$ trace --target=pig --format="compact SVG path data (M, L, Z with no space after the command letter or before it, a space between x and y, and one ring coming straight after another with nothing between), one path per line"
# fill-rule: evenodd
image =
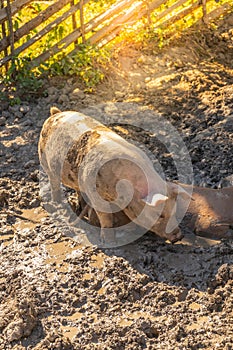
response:
M233 186L225 188L218 189L206 188L198 186L193 186L177 182L175 183L169 183L170 186L179 186L189 193L192 191L191 201L186 209L187 217L184 221L188 229L197 235L214 239L229 238L233 238ZM115 222L119 225L123 225L127 222L127 218L123 216L122 212L116 213ZM90 219L95 223L96 217L92 212ZM182 213L184 212L182 206L182 202L180 200L181 208L177 207L177 212L181 209Z
M187 222L187 227L198 235L215 239L225 238L229 238L233 237L233 186L219 189L205 188L197 186L192 186L192 199L187 210L189 217L189 222ZM178 186L183 188L186 192L190 190L190 185L179 183Z
M43 125L39 141L38 150L40 162L50 181L52 199L55 203L61 201L60 183L77 191L87 204L83 211L88 210L91 217L91 211L98 219L101 228L100 235L103 242L108 240L108 236L112 234L112 230L117 213L122 212L124 220L132 221L144 228L145 232L149 230L172 243L182 239L182 235L176 217L176 203L178 195L186 200L190 198L189 193L180 186L166 183L154 169L151 161L144 152L118 135L110 129L91 117L75 111L67 111L63 112L52 106L50 116Z
M199 236L210 238L212 239L233 238L233 186L219 189L206 188L198 186L193 186L177 182L173 183L168 184L174 188L176 186L182 187L186 192L192 193L191 199L188 206L185 210L187 214L182 223L185 227L189 231ZM128 222L126 217L122 211L115 214L114 219L115 225L124 225ZM91 222L98 224L95 213L89 212ZM177 217L180 208L183 214L182 201L179 201L179 205L177 207Z

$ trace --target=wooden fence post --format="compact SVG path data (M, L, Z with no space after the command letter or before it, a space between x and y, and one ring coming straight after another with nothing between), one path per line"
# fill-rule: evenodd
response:
M84 6L83 1L84 0L80 0L80 26L82 41L82 43L85 43L85 32L84 17L83 4Z
M2 22L1 26L2 30L2 34L4 39L7 37L6 30L6 26L5 22ZM4 50L4 53L5 57L8 56L8 51L7 46ZM0 5L1 10L3 7L4 9L4 0L1 0ZM6 72L8 71L8 62L5 66Z
M143 0L143 2L144 2L147 9L147 13L146 15L147 19L147 23L146 23L145 27L150 28L152 22L151 21L151 12L150 12L148 0Z
M76 14L75 11L72 15L72 26L74 32L77 28ZM75 0L71 0L70 5L71 9L74 5L75 7ZM74 44L75 47L78 43L78 41L75 41Z
M13 27L12 16L10 0L7 0L7 6L6 8L8 21L10 37L10 42L11 54L11 58L13 61L14 53L14 34Z
M206 0L201 0L202 8L203 17L202 18L204 24L208 24L207 13L206 4Z

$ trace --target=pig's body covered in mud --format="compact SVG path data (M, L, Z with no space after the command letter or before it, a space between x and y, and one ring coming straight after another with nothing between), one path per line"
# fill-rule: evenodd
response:
M129 221L133 221L140 226L155 233L159 236L174 242L182 238L176 217L176 202L178 194L186 198L190 196L182 188L165 182L154 169L150 160L143 151L125 140L109 129L94 119L80 113L71 111L61 112L57 108L52 108L50 118L44 123L39 142L39 154L41 165L49 177L53 201L60 201L61 197L60 183L76 190L84 198L99 220L102 240L107 240L114 223L115 213L122 212Z

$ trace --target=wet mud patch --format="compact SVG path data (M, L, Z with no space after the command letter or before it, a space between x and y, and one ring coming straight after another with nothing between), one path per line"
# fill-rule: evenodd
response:
M88 348L118 349L125 347L129 349L160 348L172 349L179 341L191 348L202 346L212 348L217 340L223 346L229 346L231 341L232 273L232 243L226 242L207 247L179 244L171 245L159 241L149 234L133 244L117 249L100 250L93 247L83 247L64 237L58 232L51 234L51 230L42 225L37 237L20 240L16 237L13 243L2 249L0 261L1 323L2 334L0 341L3 349L11 349L20 344L22 349L31 346L36 349L77 349Z

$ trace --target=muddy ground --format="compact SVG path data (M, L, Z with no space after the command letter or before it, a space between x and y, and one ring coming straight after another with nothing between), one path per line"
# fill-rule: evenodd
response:
M0 266L0 349L65 349L167 349L214 349L229 350L233 348L233 266L233 242L229 240L218 241L195 236L193 232L186 232L183 224L185 238L174 245L161 241L149 232L133 244L118 248L101 250L93 246L85 247L66 236L72 228L63 225L47 215L43 207L39 193L39 165L37 153L37 144L41 126L49 114L50 105L55 105L63 109L82 110L107 124L126 137L134 139L151 152L159 162L167 179L177 179L178 176L166 144L161 144L149 131L154 130L158 113L167 119L179 132L189 152L193 164L194 183L215 188L233 185L233 15L219 23L219 30L204 30L185 36L170 48L155 54L152 47L148 50L131 47L119 47L117 60L113 61L105 82L99 86L94 94L84 93L80 84L73 78L51 80L46 87L47 95L15 106L0 105L0 126L1 191L0 196L1 249ZM71 201L74 195L69 190L68 195Z

